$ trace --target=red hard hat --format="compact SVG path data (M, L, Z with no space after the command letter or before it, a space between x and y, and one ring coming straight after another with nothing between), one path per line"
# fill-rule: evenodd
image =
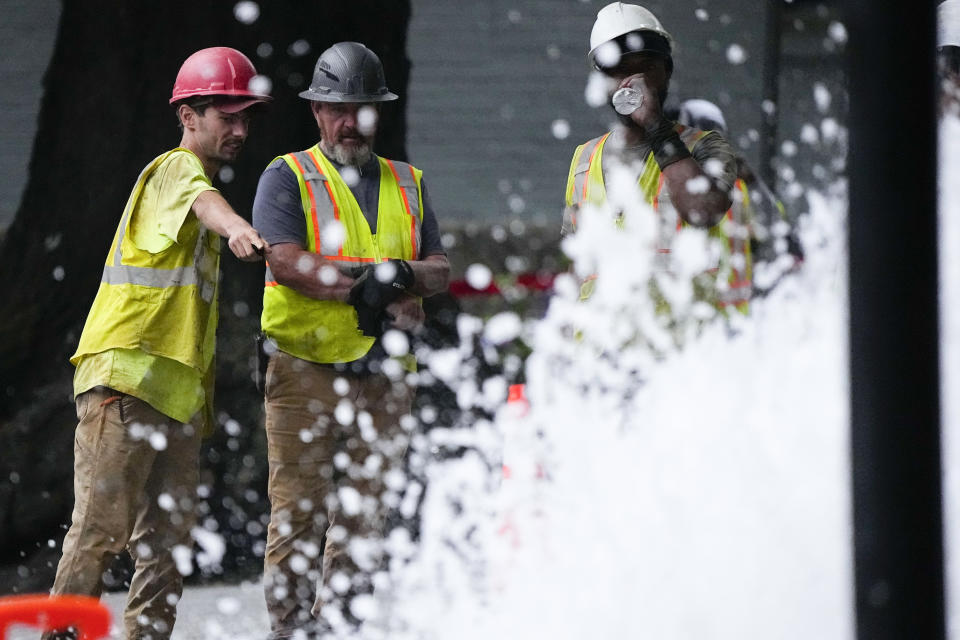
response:
M256 69L248 58L238 50L227 47L211 47L196 52L186 59L179 70L170 100L170 104L195 96L221 96L251 99L233 102L231 111L238 111L255 103L270 101L270 97L251 90L250 83L257 74Z

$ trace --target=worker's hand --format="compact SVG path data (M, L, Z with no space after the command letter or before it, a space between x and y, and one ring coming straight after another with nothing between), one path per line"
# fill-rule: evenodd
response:
M408 262L401 260L389 260L388 262L366 267L357 278L352 287L347 302L356 308L362 305L370 308L376 311L380 311L404 294L415 282L415 276L412 268Z
M631 87L642 92L643 96L642 104L634 111L629 116L637 125L645 129L650 130L657 128L664 119L661 103L656 91L649 86L643 74L635 74L623 79L619 84L617 88Z
M402 331L411 331L423 325L425 318L425 314L417 298L409 295L404 295L386 307L386 312L392 319L391 326Z
M261 260L264 254L270 250L269 244L265 241L253 227L246 225L230 231L228 239L228 246L236 257L243 261L252 262Z

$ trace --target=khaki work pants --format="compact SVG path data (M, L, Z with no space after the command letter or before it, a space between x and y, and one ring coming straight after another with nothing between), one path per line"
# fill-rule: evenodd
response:
M264 587L273 638L292 637L297 629L318 634L330 629L356 629L364 615L356 596L371 597L375 573L384 567L383 531L390 504L395 504L404 483L403 460L409 438L399 419L411 412L412 390L402 381L395 382L381 374L348 377L327 366L315 364L278 351L271 358L266 376L265 399L269 470L268 494L272 508L265 555ZM387 477L400 483L387 485Z
M190 531L195 521L193 504L198 478L199 430L175 421L136 398L101 386L77 396L78 425L75 436L75 506L51 594L101 595L102 577L112 558L127 548L136 563L123 618L128 640L164 640L170 638L176 615L176 605L182 593L182 579L172 553L179 544L192 549Z

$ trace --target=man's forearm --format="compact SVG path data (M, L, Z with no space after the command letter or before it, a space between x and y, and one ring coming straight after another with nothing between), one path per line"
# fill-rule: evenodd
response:
M344 274L332 263L311 252L306 251L297 245L290 243L284 243L273 246L267 258L267 262L276 281L308 297L320 300L330 300L345 301L355 279Z
M413 269L415 281L409 292L419 296L427 297L446 290L448 286L450 266L445 255L432 255L418 261L407 261Z
M235 256L244 261L256 261L268 247L256 231L248 222L238 215L220 193L214 190L208 190L199 194L192 205L192 209L203 226L227 239L228 246Z
M273 245L267 258L272 274L278 283L293 289L305 296L317 299L346 301L350 289L355 279L346 275L334 264L292 243ZM413 271L415 280L413 286L409 290L411 294L426 297L446 290L449 280L449 263L445 255L433 255L419 261L407 261Z
M199 220L205 227L221 236L229 238L236 233L238 229L244 229L251 226L248 222L238 215L220 193L210 189L198 195L192 207Z

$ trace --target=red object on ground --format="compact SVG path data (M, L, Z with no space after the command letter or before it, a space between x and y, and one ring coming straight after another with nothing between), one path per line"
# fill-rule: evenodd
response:
M525 384L514 384L509 386L508 391L507 403L512 404L517 403L521 407L519 415L525 415L529 408L529 403L525 395ZM502 478L509 479L512 475L512 471L507 464L502 464Z
M507 403L521 402L528 406L528 402L525 396L525 384L514 384L509 386Z
M75 595L53 596L33 594L0 598L0 640L5 640L8 627L15 624L38 627L43 631L57 630L72 627L78 630L80 640L97 640L108 636L110 625L110 611L96 598Z
M535 291L549 291L552 287L557 274L545 271L518 274L515 278L515 285ZM465 279L450 281L449 292L455 298L475 296L493 296L502 294L501 289L493 281L483 289L473 288Z

